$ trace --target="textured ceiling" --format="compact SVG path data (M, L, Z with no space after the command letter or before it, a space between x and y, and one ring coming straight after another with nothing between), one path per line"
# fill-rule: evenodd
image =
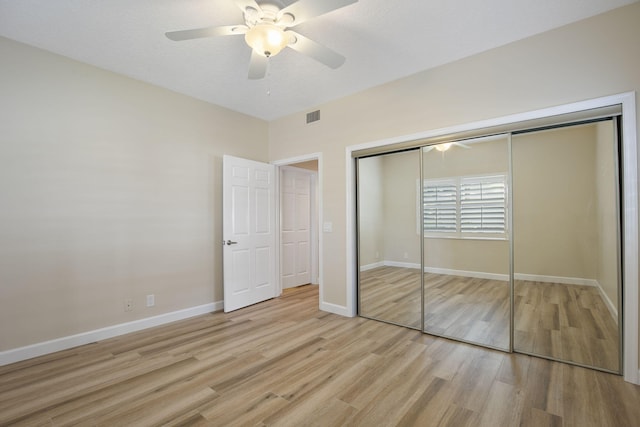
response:
M288 48L271 58L267 78L255 81L247 78L250 50L241 35L176 42L168 40L164 35L166 31L243 23L242 11L230 0L0 0L0 35L256 117L271 120L296 112L310 109L319 104L573 22L637 1L631 0L364 0L306 22L296 27L296 31L343 54L348 59L340 69L332 70ZM291 0L278 0L271 3L290 4Z

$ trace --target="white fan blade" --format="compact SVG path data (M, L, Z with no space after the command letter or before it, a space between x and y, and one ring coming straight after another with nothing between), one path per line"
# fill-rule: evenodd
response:
M340 67L345 61L345 57L330 49L299 34L292 31L286 31L285 33L290 36L291 41L287 46L316 60L321 63L333 69Z
M209 37L246 34L248 27L244 25L235 25L233 26L226 26L210 27L186 30L167 32L164 34L170 39L176 41L180 41L200 38Z
M261 9L260 7L255 0L233 0L240 9L244 12L246 12L247 8L252 8L256 10L254 11L260 11Z
M282 9L278 13L276 21L278 21L285 15L289 15L293 18L293 22L285 24L289 27L297 25L310 19L357 2L359 0L300 0Z
M268 58L258 53L254 50L252 50L248 74L248 78L253 80L260 79L264 78L266 74L268 63Z

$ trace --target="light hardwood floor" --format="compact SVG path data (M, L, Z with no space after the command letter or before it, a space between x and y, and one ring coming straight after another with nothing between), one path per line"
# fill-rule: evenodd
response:
M509 301L509 289L508 282L456 276L425 273L425 314L424 325L427 332L438 334L507 350L509 346L509 324L510 320ZM417 276L419 281L419 270Z
M149 425L290 426L581 426L637 426L640 419L640 387L626 383L618 376L522 355L509 354L426 335L421 332L362 318L346 318L318 310L318 287L307 286L287 292L281 297L228 314L215 313L5 366L0 368L0 425L64 425L145 426Z
M359 297L359 313L365 316L410 327L417 329L421 329L421 295L419 270L407 268L391 267L386 266L360 272Z
M569 361L612 371L619 371L619 335L617 325L595 287L524 281L516 281L514 288L514 348L518 351ZM509 348L509 290L507 282L494 280L425 273L425 310L424 329L430 333L504 349ZM386 266L362 272L360 289L361 313L369 317L420 329L420 270Z
M514 304L515 314L515 324L514 345L519 351L548 356L589 366L595 366L612 371L619 371L619 332L617 322L612 316L596 287L590 286L568 285L523 281L517 281L514 285L515 297Z

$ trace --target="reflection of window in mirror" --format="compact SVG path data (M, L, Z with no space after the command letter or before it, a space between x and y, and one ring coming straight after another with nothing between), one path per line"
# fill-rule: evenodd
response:
M422 202L422 224L418 213L417 231L420 234L420 226L424 227L425 237L437 237L495 239L507 239L507 180L506 173L486 175L464 176L424 180L422 194L420 196L419 181L417 183L417 209L419 213Z

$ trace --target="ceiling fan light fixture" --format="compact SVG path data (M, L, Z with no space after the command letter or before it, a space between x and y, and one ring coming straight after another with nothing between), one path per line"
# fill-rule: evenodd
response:
M289 41L282 28L274 24L266 23L261 23L254 26L247 31L245 35L245 41L254 51L266 57L277 55L281 50L287 46Z
M444 152L448 150L452 145L452 143L440 143L442 144L435 145L435 149L441 152Z

